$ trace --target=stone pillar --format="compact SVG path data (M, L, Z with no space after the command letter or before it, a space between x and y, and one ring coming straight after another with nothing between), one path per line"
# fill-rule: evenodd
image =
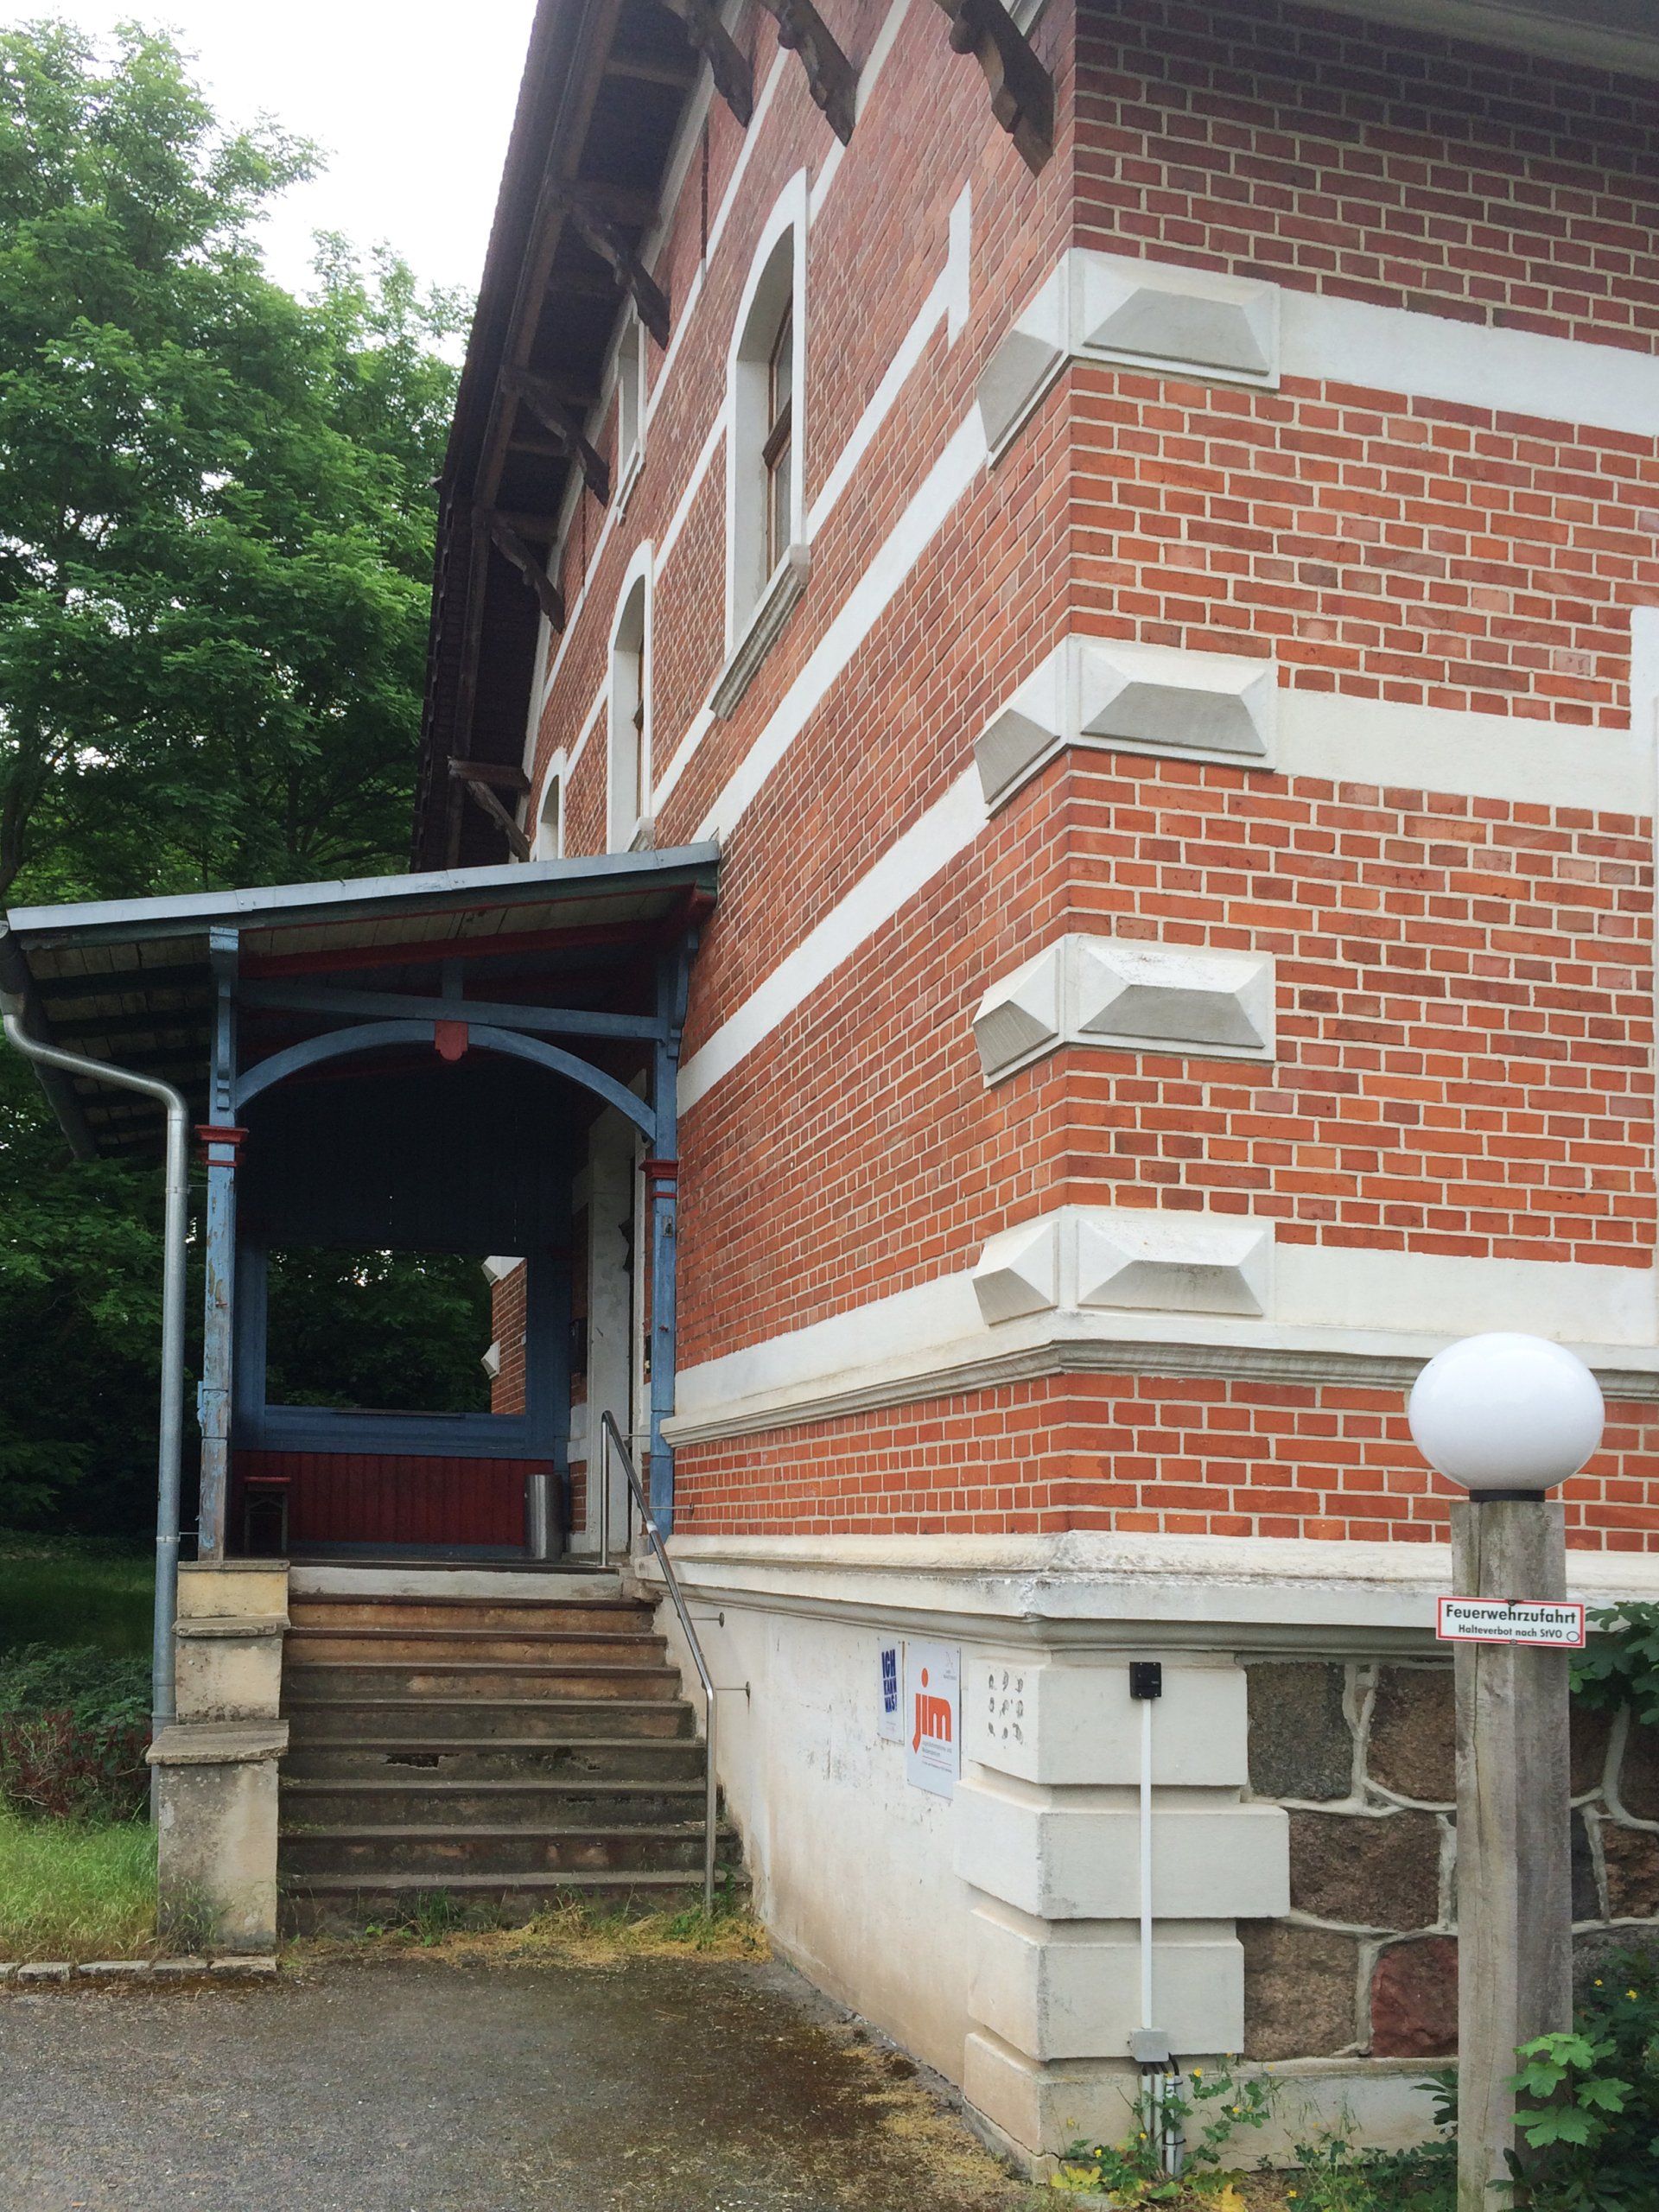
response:
M270 1952L276 1943L278 1761L287 1745L288 1724L279 1718L283 1642L287 1627L288 1565L263 1560L200 1563L180 1568L177 1628L178 1720L158 1733L148 1757L157 1775L156 1809L160 1920L163 1936L193 1951Z
M963 1778L957 1790L957 1872L971 1886L976 1960L963 2075L966 2096L1017 2152L1034 2159L1079 2136L1115 2140L1123 2133L1137 2083L1128 2039L1140 2026L1140 1846L1141 1707L1129 1695L1127 1654L975 1659L963 1689ZM1281 1808L1241 1802L1247 1779L1246 1676L1228 1660L1163 1657L1163 1694L1154 1703L1154 2022L1183 2059L1238 2051L1243 2035L1243 1961L1234 1920L1280 1916L1288 1910L1288 1828Z

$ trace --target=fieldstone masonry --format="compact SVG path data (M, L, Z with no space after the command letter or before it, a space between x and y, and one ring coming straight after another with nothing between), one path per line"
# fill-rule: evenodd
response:
M1249 1794L1284 1808L1290 1824L1290 1912L1281 1919L1239 1923L1245 1973L1244 2055L1262 2061L1345 2056L1430 2059L1454 2054L1457 2032L1457 1854L1452 1672L1446 1662L1315 1662L1284 1660L1248 1665ZM1588 1973L1619 1950L1659 1943L1659 1730L1575 1707L1573 1716L1573 1910L1580 1973Z

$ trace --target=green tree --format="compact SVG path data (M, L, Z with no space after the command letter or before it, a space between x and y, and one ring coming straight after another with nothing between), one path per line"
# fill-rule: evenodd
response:
M435 493L457 374L445 348L465 319L459 298L424 292L389 252L361 262L339 238L319 240L314 296L296 299L265 275L256 229L262 208L315 166L314 150L267 123L238 132L219 124L170 40L128 27L105 54L67 24L40 22L0 33L0 900L10 905L385 871L402 864L412 801L434 539ZM153 1174L71 1166L25 1068L0 1052L0 1525L46 1513L138 1528L152 1509L159 1249Z
M232 134L219 128L169 41L128 29L108 63L68 27L44 23L0 35L0 897L18 889L135 891L385 869L405 846L430 579L435 476L452 405L454 372L439 349L462 321L456 299L422 294L403 264L382 253L365 273L339 238L320 242L317 298L297 301L264 275L254 227L264 203L311 168L311 149L269 125Z

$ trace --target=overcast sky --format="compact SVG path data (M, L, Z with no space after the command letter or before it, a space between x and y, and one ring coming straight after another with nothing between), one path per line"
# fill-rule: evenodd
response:
M321 143L329 159L323 175L288 195L265 229L269 265L280 282L298 289L308 281L310 235L317 229L341 230L364 247L385 240L398 250L424 281L477 289L534 6L534 0L283 0L276 7L232 0L0 0L0 24L58 16L102 38L123 18L172 29L200 56L200 75L222 116L241 124L264 109L289 128Z

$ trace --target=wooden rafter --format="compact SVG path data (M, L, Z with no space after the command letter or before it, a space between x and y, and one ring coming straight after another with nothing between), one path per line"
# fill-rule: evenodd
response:
M850 141L855 121L857 73L810 0L760 0L777 23L779 45L800 54L812 98L843 143Z
M1052 79L1001 0L938 0L950 19L950 42L955 51L976 56L990 89L993 112L1034 174L1040 171L1053 153L1055 99Z
M534 591L543 614L556 631L563 632L565 621L565 607L563 594L547 574L545 564L525 543L514 524L524 518L509 518L498 512L490 512L486 516L490 537L505 559L518 570L528 586Z
M467 794L505 836L510 850L520 861L528 861L531 854L531 842L516 819L503 804L490 785L474 776L461 779Z
M562 400L554 386L530 372L519 372L505 381L516 397L533 414L563 453L575 460L590 490L601 505L608 503L609 474L606 462L584 435L581 416Z
M753 75L749 62L727 31L710 0L664 0L664 6L679 21L690 44L709 65L715 86L741 125L747 127L753 111Z
M667 298L645 270L625 237L618 219L604 210L603 204L585 188L566 196L565 209L572 226L611 268L620 288L631 296L640 320L659 346L667 346L670 333L670 311Z

